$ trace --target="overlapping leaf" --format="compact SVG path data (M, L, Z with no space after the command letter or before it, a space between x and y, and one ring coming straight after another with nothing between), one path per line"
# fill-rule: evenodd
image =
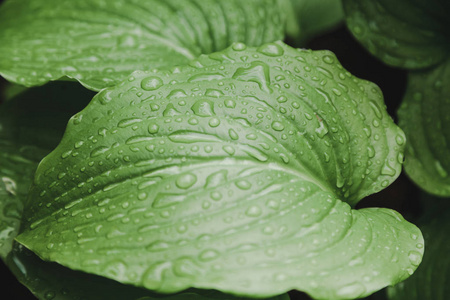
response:
M57 145L64 131L65 126L70 116L82 109L93 94L86 90L67 84L56 84L37 89L31 89L1 106L0 111L0 257L4 260L11 249L12 241L18 233L23 207L23 203L26 198L39 161ZM69 100L76 100L69 103L65 103L57 97L63 97Z
M224 294L216 291L206 290L196 290L192 289L181 293L170 295L159 295L151 292L145 289L124 285L112 280L97 276L71 270L55 263L44 262L28 250L18 244L14 244L13 250L9 255L6 262L19 281L29 288L38 299L49 300L76 300L80 299L87 300L154 300L158 299L173 300L245 300L242 298ZM270 298L270 300L289 300L289 296L286 293L277 297Z
M449 148L450 138L449 132L450 128L450 59L433 69L425 71L412 73L409 76L409 81L406 95L398 113L400 125L405 131L408 139L408 144L406 148L405 170L412 180L427 192L441 196L450 196L450 152Z
M56 80L65 76L79 81L88 88L95 90L114 85L136 70L156 68L186 63L202 53L209 53L223 49L233 42L245 42L251 45L259 45L266 42L282 39L284 35L285 17L278 0L136 0L113 0L109 1L97 0L82 1L62 0L26 0L24 1L6 1L0 9L0 74L9 80L27 86L41 85L51 80Z
M375 85L356 78L342 68L332 53L295 50L281 43L252 48L237 43L225 51L201 57L189 65L167 71L137 72L119 85L98 94L87 108L72 118L61 144L40 163L27 206L23 231L17 240L43 258L70 267L161 292L176 292L191 287L219 290L235 294L257 297L276 295L295 288L321 299L347 299L365 296L380 288L400 281L412 274L422 258L421 232L395 212L387 209L351 209L362 197L380 190L390 184L400 172L404 139L402 131L396 127L384 109L381 93Z
M448 233L450 229L450 206L447 199L433 199L427 196L426 201L428 206L425 214L418 223L423 232L426 243L426 249L422 264L415 274L404 282L388 289L388 299L393 300L420 300L424 299L443 300L447 299L450 292L450 279L449 275L450 265L450 258L448 254L450 251L450 243L448 239Z
M450 51L450 24L448 16L450 12L450 6L448 0L394 0L344 0L343 2L348 27L355 37L373 54L386 63L393 66L411 69L417 69L431 66L443 61Z
M289 0L284 4L291 5L285 8L287 12L292 13L288 20L287 34L293 38L293 42L301 46L303 44L317 35L334 28L344 20L344 13L341 0Z

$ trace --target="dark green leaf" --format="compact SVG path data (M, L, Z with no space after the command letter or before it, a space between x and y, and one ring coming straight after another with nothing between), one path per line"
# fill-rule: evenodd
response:
M288 24L287 33L293 37L296 44L300 45L305 42L318 35L335 27L344 20L344 13L341 0L287 0L291 6L286 8L286 11L291 12L291 14L288 19Z
M70 116L82 109L93 94L83 89L68 83L48 85L42 88L36 88L25 91L0 107L0 256L3 260L11 249L12 241L17 234L23 209L23 203L27 196L38 162L57 145L64 131L65 126Z
M348 27L354 36L374 55L387 64L398 67L413 69L428 67L443 61L450 51L450 22L448 16L450 12L450 3L446 0L349 0L343 0L344 7Z
M388 289L388 299L393 300L422 300L426 299L441 300L446 300L450 294L450 279L449 275L450 267L450 243L448 237L448 233L450 230L450 205L448 199L434 199L428 196L426 200L428 206L425 214L418 223L420 228L423 232L426 244L426 249L423 261L416 273L407 280L395 286Z
M401 166L404 136L385 111L381 93L375 85L356 78L343 69L331 52L297 50L280 43L274 43L255 48L236 43L227 50L201 57L189 65L161 71L137 72L116 87L104 90L96 96L87 108L72 118L61 144L40 163L26 210L25 223L18 241L45 259L57 262L73 269L81 270L164 293L177 292L190 287L219 290L240 295L264 297L280 294L294 288L321 299L346 299L365 296L387 285L401 281L410 275L420 262L423 250L415 246L423 241L420 231L394 211L386 209L351 209L360 199L387 186L398 176Z
M404 129L408 141L405 156L405 171L414 182L429 193L441 196L450 196L450 152L449 148L450 140L450 60L433 69L421 72L414 72L409 75L407 91L398 113L400 126Z

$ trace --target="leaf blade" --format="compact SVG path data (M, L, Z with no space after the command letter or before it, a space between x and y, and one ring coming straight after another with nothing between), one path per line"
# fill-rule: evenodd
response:
M17 240L43 257L67 266L162 292L175 292L191 287L217 289L234 294L261 297L275 295L297 287L315 297L343 299L364 296L385 285L409 276L421 259L420 249L413 265L404 255L393 264L387 252L394 255L396 250L389 248L385 254L371 249L370 240L385 230L394 230L393 238L385 243L400 243L402 251L412 251L417 243L408 236L413 233L421 240L420 232L393 212L384 210L351 210L350 204L356 204L363 195L380 189L394 180L400 169L398 158L403 146L395 141L396 136L403 137L382 106L379 90L373 85L347 74L329 52L296 50L278 42L252 49L237 43L225 51L201 57L187 66L152 72L137 72L118 86L99 93L87 108L72 118L61 145L41 162L27 208L25 229ZM382 264L379 274L371 274L367 284L360 275L372 267L372 252ZM358 239L368 242L368 262L364 262L366 253L356 246ZM393 168L385 175L382 167L387 160ZM378 150L376 155L369 155L370 144ZM366 226L378 233L365 232ZM323 152L330 153L328 162ZM356 256L362 260L352 262Z

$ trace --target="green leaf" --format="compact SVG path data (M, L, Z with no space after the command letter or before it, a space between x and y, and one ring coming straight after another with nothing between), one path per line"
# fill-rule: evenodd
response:
M16 243L12 252L8 255L7 263L11 270L21 283L31 290L34 295L39 299L46 300L77 300L81 299L86 300L149 300L157 299L172 300L243 300L243 298L233 296L210 290L196 290L192 289L175 295L162 295L153 293L145 289L124 285L112 280L78 271L74 271L57 264L43 261L31 252L22 246ZM277 297L270 298L270 300L289 300L289 296L285 294Z
M292 36L296 44L300 45L314 37L336 27L338 25L344 20L344 13L341 0L288 0L286 5L291 7L286 7L286 10L291 13L288 20L287 34Z
M450 121L448 117L450 113L450 59L430 71L414 72L409 74L407 91L398 113L400 126L404 129L408 141L405 156L405 171L414 182L427 192L440 196L450 196L450 152L449 148L450 138L449 132L450 126Z
M448 254L450 251L450 244L448 238L448 233L450 229L450 207L448 199L433 199L428 196L426 200L428 207L426 213L418 222L419 226L423 232L426 244L426 249L423 261L416 273L407 280L387 290L388 299L393 300L420 300L424 299L443 300L447 299L450 292L450 280L449 276L450 264L450 258Z
M422 240L420 231L394 211L386 209L351 209L361 198L384 188L398 176L401 166L404 136L385 111L381 93L374 84L358 79L343 69L331 52L296 50L278 42L252 49L238 43L224 51L201 57L189 65L167 70L135 73L119 85L99 93L87 107L71 119L62 142L39 166L26 209L24 227L17 240L42 257L76 270L81 270L164 293L173 293L192 287L217 290L243 296L262 297L277 295L294 288L321 299L346 299L365 296L387 285L401 281L410 275L421 261L422 249L415 248Z
M56 147L64 131L65 126L70 116L82 109L93 94L85 89L66 83L61 83L27 90L4 104L0 106L0 258L4 260L11 249L12 241L18 233L23 206L39 161L52 150ZM71 101L67 103L62 99Z
M278 4L279 0L133 0L90 1L52 0L36 0L14 1L9 0L0 7L0 75L13 82L28 86L42 85L47 82L65 77L77 80L90 89L97 90L116 84L135 70L150 69L187 63L201 54L222 50L233 42L245 42L251 45L259 45L263 43L282 39L284 35L285 17Z
M417 69L431 66L443 61L450 51L450 22L448 16L450 12L450 3L446 0L369 0L343 0L347 25L352 33L363 45L370 52L388 65L410 69Z

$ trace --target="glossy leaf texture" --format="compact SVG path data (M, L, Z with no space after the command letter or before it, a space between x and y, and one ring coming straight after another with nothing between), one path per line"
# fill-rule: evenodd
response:
M344 13L341 0L290 0L284 2L291 7L286 7L286 11L292 13L288 20L287 34L291 36L294 44L301 46L313 38L327 31L331 30L344 21Z
M209 53L227 48L232 42L244 42L254 46L284 38L285 19L284 12L280 10L279 0L182 0L84 0L80 1L64 0L36 0L14 1L10 0L0 6L0 75L13 82L28 86L42 85L47 82L65 77L78 80L89 89L98 90L119 82L135 70L149 69L186 63L204 53Z
M422 264L418 269L415 274L403 282L387 290L388 299L393 300L420 300L424 299L443 300L447 299L450 292L450 279L449 275L450 267L450 258L448 254L450 251L450 243L448 237L448 233L450 229L450 207L448 199L434 199L429 196L424 199L427 203L427 208L424 215L418 222L419 226L423 232L426 244L426 249Z
M431 66L443 61L450 51L450 22L448 16L450 12L450 3L446 0L394 0L343 0L345 14L348 27L357 40L361 42L365 48L388 65L410 69L417 69Z
M94 94L70 83L61 83L39 88L30 89L17 95L7 102L0 106L0 257L4 260L11 249L12 241L18 233L23 206L33 179L35 171L40 160L55 148L63 135L65 126L71 116L83 108ZM62 101L69 100L70 104Z
M404 135L387 114L383 105L381 92L374 84L355 78L343 68L331 52L294 49L279 42L252 49L238 43L223 51L200 57L188 65L168 70L137 72L119 85L99 93L87 107L71 119L62 142L39 166L26 208L24 229L17 240L44 259L54 261L73 269L81 270L164 293L173 293L192 287L217 290L242 296L267 297L298 289L320 299L348 299L365 296L387 285L401 281L411 274L420 262L423 250L415 245L423 243L420 231L392 210L375 208L352 210L351 206L366 195L379 191L393 181L400 172Z
M433 69L409 74L407 91L398 113L399 123L405 132L408 140L405 155L405 171L414 182L427 192L440 196L450 197L450 152L449 148L450 138L449 130L450 126L450 59Z
M38 299L47 300L121 300L125 299L130 300L151 300L155 299L174 300L243 300L243 298L224 294L216 291L208 290L196 290L192 289L178 294L168 295L156 294L144 289L122 284L112 280L78 271L74 271L55 263L47 262L43 261L27 249L15 242L13 250L8 256L6 261L11 270L21 283L25 285ZM289 300L287 293L283 295L271 298L269 300Z

